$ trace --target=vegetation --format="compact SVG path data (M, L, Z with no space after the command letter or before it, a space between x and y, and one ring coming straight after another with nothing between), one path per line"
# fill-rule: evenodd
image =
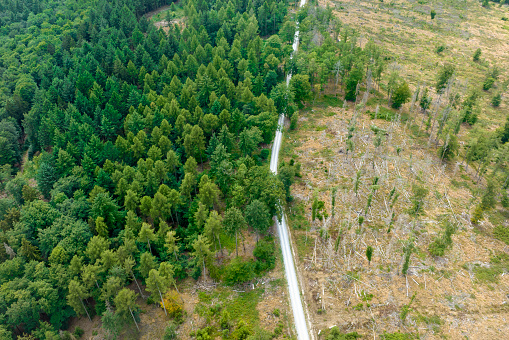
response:
M370 307L372 295L356 289L365 284L357 270L402 274L408 288L412 257L436 259L448 255L456 228L470 219L475 231L509 244L507 216L509 177L509 118L503 116L508 83L504 58L493 62L493 49L481 44L459 54L467 56L468 68L456 62L456 48L443 39L426 48L435 60L420 66L427 78L397 63L412 56L383 50L384 40L368 38L334 16L348 5L324 6L313 0L301 8L296 1L113 0L27 1L0 1L0 321L0 339L54 339L72 336L66 330L72 317L100 318L105 337L121 338L125 329L141 330L142 298L161 307L171 323L165 324L164 339L175 339L186 315L178 285L185 278L219 281L224 284L211 294L200 292L195 311L208 325L189 334L196 338L266 339L281 336L287 320L279 320L271 333L259 328L260 316L257 307L264 290L256 287L229 300L231 288L252 281L276 267L278 251L270 233L273 216L281 217L285 209L299 235L294 238L303 261L317 271L321 263L330 272L339 253L348 266L344 291L353 285L360 303L353 303L355 311ZM308 119L318 107L328 110L332 106L342 109L347 126L334 130L328 124L339 111L326 112L329 122L313 126L329 139L338 139L342 144L336 155L329 147L310 152L321 160L310 173L301 174L301 166L290 149L274 175L267 164L280 113L289 118L291 137L312 124ZM453 165L463 180L449 182L470 192L468 208L460 217L442 188L426 179L426 169L441 178ZM445 34L445 17L456 20L439 2L427 5L419 14L419 30ZM499 254L492 258L489 266L467 266L480 282L494 284L508 268L508 258ZM394 23L411 19L407 12L382 2L370 5L373 11L391 10L391 29L370 30L392 38ZM434 209L447 209L442 231L431 238L426 229L429 221L439 220ZM414 167L413 156L428 148L434 156L426 167ZM329 340L361 338L357 332L344 334L335 326L325 336ZM393 234L401 241L392 254L380 245ZM415 293L399 314L402 323L408 318ZM299 54L291 53L298 21L300 36ZM385 339L411 339L413 334L383 333ZM398 265L376 266L391 256L400 258ZM329 188L311 187L312 178L324 179ZM370 265L352 269L353 254ZM395 131L412 136L399 145ZM309 199L292 188L304 183ZM324 282L319 312L326 313ZM246 251L246 242L257 239L253 251ZM274 310L270 317L283 318L286 313ZM485 0L479 10L494 11ZM146 14L164 9L151 20ZM441 206L430 205L434 195ZM84 333L76 327L75 338ZM338 154L344 160L333 163ZM348 168L349 176L339 173Z
M433 242L429 246L429 251L431 255L436 256L443 256L446 250L451 247L453 242L452 240L452 236L455 231L455 228L451 222L447 221L444 224L445 229L441 235L437 236Z
M337 37L341 62L334 64L333 77L325 75L321 83L315 72L307 71L314 94L300 109L297 129L286 131L282 164L291 161L302 163L303 177L294 179L291 189L292 200L288 205L289 221L299 257L306 302L316 323L326 325L336 319L353 324L349 329L338 328L339 333L348 331L387 339L410 339L424 336L453 337L456 331L440 328L441 320L420 320L421 313L443 314L442 306L462 311L483 306L495 315L506 311L492 309L488 302L504 294L503 280L488 282L489 289L477 289L479 274L485 272L493 277L502 277L504 267L492 273L489 257L503 250L506 244L495 239L506 240L508 195L507 118L503 113L507 88L505 53L494 52L492 46L502 45L508 36L500 16L507 17L507 6L482 8L479 1L409 1L376 2L360 0L328 4L343 25L335 31L335 18L327 21L325 3L310 2L306 17L302 22L302 38L296 58L297 70L322 66L328 36ZM381 312L381 304L401 313L399 320L377 320L375 328L371 313ZM487 332L502 338L503 333L486 329L482 331L461 328L465 336L478 337ZM485 34L471 27L490 27L494 40L485 41ZM371 302L364 301L362 290L379 291ZM476 296L460 293L458 284L469 286ZM414 326L421 321L430 327L408 329L402 320ZM444 320L460 322L455 313L444 313ZM480 325L488 327L489 322L477 318ZM329 334L325 327L320 335L326 339ZM422 292L408 303L414 291ZM469 257L475 264L465 264ZM351 58L343 64L343 56ZM434 7L432 21L429 15Z
M183 318L175 283L188 276L220 277L225 270L224 282L243 282L275 267L275 249L271 241L260 241L255 250L256 261L235 260L218 270L214 255L224 252L221 238L241 240L251 231L264 237L277 210L277 202L284 202L292 175L275 177L267 166L268 151L262 147L273 139L281 109L276 88L285 84L285 65L289 64L293 32L289 32L288 1L271 0L260 3L185 0L179 7L185 16L186 26L170 25L163 30L153 26L143 14L173 2L161 0L59 2L46 0L0 3L1 18L0 43L2 47L0 106L1 225L0 240L9 252L0 251L0 314L7 336L35 335L44 327L48 339L67 327L70 317L101 315L106 333L118 337L125 325L139 328L141 310L135 299L145 296L139 285L145 283L150 301L157 301L168 315L176 320ZM311 91L307 75L296 75L291 85L290 107L308 98ZM175 325L167 327L166 338L175 338ZM133 281L138 292L125 287Z

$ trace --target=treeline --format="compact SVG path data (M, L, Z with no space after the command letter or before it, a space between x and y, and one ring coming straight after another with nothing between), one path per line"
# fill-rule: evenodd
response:
M134 292L124 288L129 282L143 280L154 301L174 286L168 284L188 276L208 275L234 284L272 266L274 251L266 241L256 248L254 264L235 260L231 268L218 270L214 260L214 253L224 253L225 241L235 242L237 255L246 229L264 236L278 212L276 202L285 200L295 173L295 166L285 166L280 175L273 175L266 164L270 151L263 146L273 139L279 114L289 104L284 76L291 50L290 42L272 34L280 30L288 5L285 1L243 2L186 1L185 27L173 26L166 32L155 29L141 13L166 3L150 1L101 1L91 2L2 2L2 15L9 30L1 30L2 62L1 77L3 106L0 111L0 188L4 194L0 201L0 302L1 338L32 336L38 339L55 339L58 329L66 329L69 316L104 314L104 323L111 335L119 323L139 320Z

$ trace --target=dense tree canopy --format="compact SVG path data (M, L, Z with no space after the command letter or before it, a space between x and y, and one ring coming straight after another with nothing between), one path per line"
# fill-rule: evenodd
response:
M0 199L0 245L5 243L14 256L0 251L0 317L5 335L38 334L43 329L54 332L66 327L68 318L75 315L101 314L110 306L116 308L116 314L106 314L105 318L136 322L139 311L134 301L134 292L124 288L132 280L146 282L151 292L167 289L159 283L171 267L171 277L181 278L204 271L221 233L227 235L222 217L229 207L262 209L263 220L250 219L256 231L265 231L269 213L276 213L275 203L284 198L281 182L268 170L266 153L259 146L272 140L282 108L276 105L270 94L273 88L284 81L284 65L289 60L291 27L286 25L283 40L277 35L287 15L289 3L285 0L243 1L182 1L186 26L170 25L167 31L157 29L142 14L173 2L169 0L61 1L52 0L26 1L0 1L0 164L1 168L0 189L7 194ZM238 205L236 194L243 191L244 195ZM14 176L24 165L25 171Z

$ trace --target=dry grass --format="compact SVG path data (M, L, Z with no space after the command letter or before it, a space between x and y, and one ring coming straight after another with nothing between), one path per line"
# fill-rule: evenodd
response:
M389 63L397 63L400 67L400 73L414 87L421 85L433 86L440 65L450 63L456 66L456 74L459 81L460 93L464 94L472 87L480 87L490 67L497 66L502 72L496 88L483 95L479 125L489 129L497 128L505 119L504 113L507 109L507 95L500 108L494 109L489 103L495 92L505 92L508 78L509 56L509 24L500 18L509 16L509 7L492 4L489 9L483 8L479 0L392 0L383 2L376 0L345 0L339 1L319 0L322 6L328 5L333 8L334 13L341 21L359 32L358 42L363 46L370 39L385 49L390 57ZM482 49L481 61L476 63L472 58L477 47ZM433 21L429 15L432 8L438 13ZM446 49L437 55L436 48L442 44Z
M452 180L474 187L473 182L458 163L441 164L434 147L428 148L425 141L413 139L405 124L371 119L368 114L358 112L354 139L355 153L346 155L347 129L354 115L353 109L329 107L301 112L299 130L285 134L284 157L286 161L291 157L302 164L303 178L292 186L295 204L304 206L305 218L311 219L311 203L313 192L317 191L331 214L331 187L338 187L336 202L336 217L325 222L311 222L309 230L292 230L294 240L309 238L307 245L296 247L302 252L299 266L315 332L337 325L344 332L356 331L368 337L379 336L385 332L400 332L426 335L428 339L439 339L442 335L453 339L464 338L504 338L509 328L506 320L509 316L506 292L509 279L506 275L498 276L498 283L487 283L476 280L475 266L489 266L490 258L496 253L507 250L505 244L490 237L493 226L487 219L475 227L469 222L470 208L473 204L471 190L451 185ZM428 246L441 231L440 220L446 216L458 226L458 231L453 237L453 246L442 258L433 258L428 251ZM408 215L407 210L411 205L412 183L426 187L429 191L424 208L424 214L416 218ZM408 278L401 275L404 241L414 238L416 250L411 258ZM357 217L364 214L371 183L375 176L379 177L380 187L374 196L362 228L358 228ZM391 233L387 232L392 211L387 200L393 187L400 195L394 207L396 217ZM385 140L376 152L373 143L374 134L370 129L372 123L387 131ZM416 298L404 323L400 318L402 309L416 292ZM358 198L353 192L353 181L359 168L363 171ZM374 248L373 260L369 266L364 252L369 245ZM370 301L362 301L362 291L374 295ZM335 243L340 233L341 239L336 252ZM328 239L321 237L325 231L330 235ZM327 126L326 132L315 127ZM317 243L316 252L313 245L316 237Z

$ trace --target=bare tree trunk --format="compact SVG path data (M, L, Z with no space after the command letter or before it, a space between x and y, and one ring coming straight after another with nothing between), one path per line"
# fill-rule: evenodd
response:
M206 278L206 269L205 265L204 256L202 260L203 264L203 273L205 280Z
M217 235L217 237L218 241L221 254L222 257L223 254L222 248L219 235Z
M144 294L143 294L141 289L137 281L133 272L132 271L131 269L131 273L134 280L140 292L141 297L144 298Z
M242 235L242 240L244 252L244 256L246 252L245 243L245 238L243 234Z
M178 289L175 280L173 283L176 291L177 291L180 297L183 304L184 304L184 302L183 298Z
M433 120L430 132L430 136L428 142L428 146L431 142L431 141L433 133L434 127L436 120L436 116L437 116L440 105L441 99L441 95L439 95L435 110L435 113L433 117Z
M140 331L140 330L137 323L133 313L130 307L129 306L129 310L132 316L133 320L135 323L137 330Z
M82 299L80 297L80 300L85 311L89 319L90 322L91 320L90 316L84 304Z
M158 290L161 300L162 305L165 312L165 315L167 315L167 311L165 306L164 301L162 297L162 295L160 290L158 287Z

